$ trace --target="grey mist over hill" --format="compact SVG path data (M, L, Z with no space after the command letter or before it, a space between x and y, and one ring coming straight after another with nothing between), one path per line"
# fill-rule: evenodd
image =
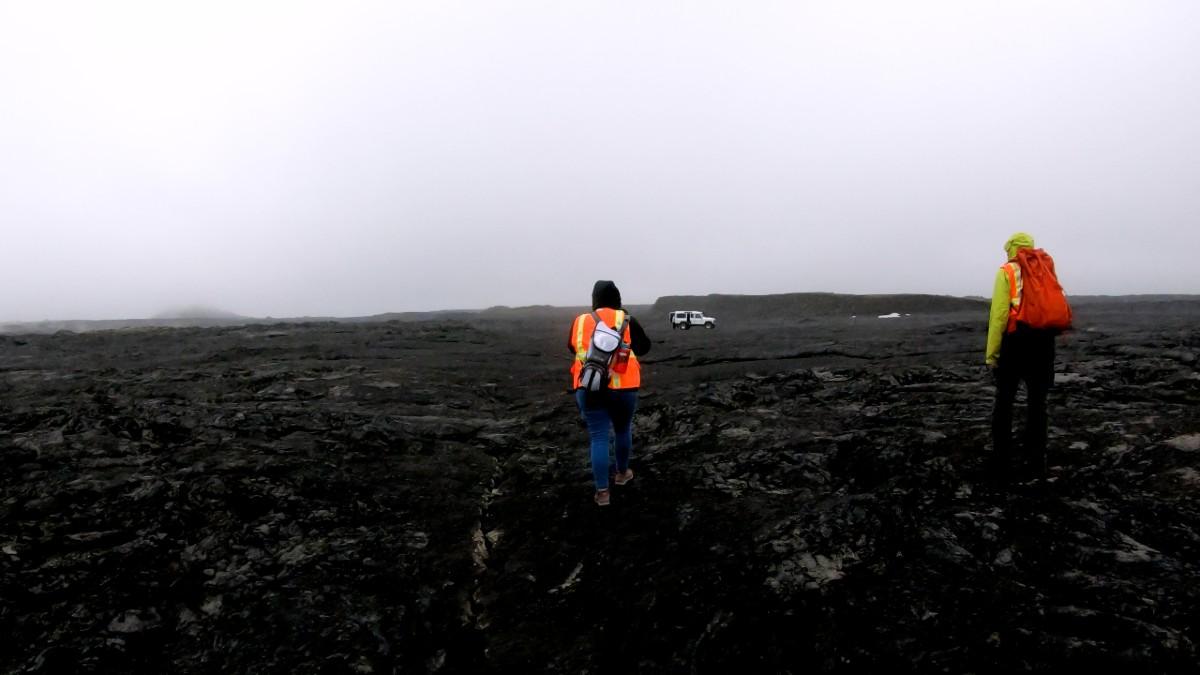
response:
M816 316L889 314L893 313L928 314L975 310L986 311L988 305L983 300L943 296L915 294L893 294L859 295L827 293L793 293L751 296L747 295L666 296L656 300L652 312L663 315L674 310L698 310L718 317L744 320L765 319L792 319Z
M652 304L625 303L625 309L646 322L665 321L670 312L680 310L698 310L715 317L722 326L735 322L791 322L830 318L898 314L919 317L958 314L983 321L990 304L986 298L911 294L886 294L862 295L827 293L787 293L762 295L719 294L662 296ZM484 309L456 309L410 312L394 312L357 316L246 317L207 308L190 307L144 319L96 320L73 320L0 323L0 333L16 334L27 333L83 332L148 328L220 327L261 324L309 324L324 323L369 324L392 322L454 321L458 322L569 321L572 317L591 310L589 306L526 305L522 306L495 306ZM1149 315L1173 312L1181 316L1200 316L1200 295L1156 295L1152 296L1079 296L1071 298L1073 305L1084 313L1115 312L1132 315Z
M161 320L191 319L206 320L235 320L248 318L235 313L203 305L191 305L170 309L156 314L152 319Z
M1053 255L1071 294L1198 293L1194 259L1200 244L1199 2L951 2L946 0L740 3L564 3L548 0L303 3L263 2L119 2L107 3L0 2L0 71L5 123L0 125L1 322L148 317L191 297L244 317L339 317L537 304L566 307L586 303L595 279L614 279L631 305L659 297L708 293L779 294L801 291L989 295L1006 238L1025 230Z

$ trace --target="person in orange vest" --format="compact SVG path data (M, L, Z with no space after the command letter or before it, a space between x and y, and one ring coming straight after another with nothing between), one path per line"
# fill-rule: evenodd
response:
M638 358L650 351L651 343L638 321L623 309L619 289L611 280L597 280L592 291L592 312L580 314L572 323L568 338L568 348L574 357L571 369L572 387L578 407L588 429L592 470L595 488L594 500L600 507L610 504L609 473L609 430L615 431L615 475L612 481L620 487L633 479L633 472L629 465L632 446L632 424L641 383L641 366ZM600 392L589 392L581 387L581 374L597 319L614 329L623 324L622 341L625 345L610 367L607 384Z
M1037 300L1032 293L1062 296L1061 303L1065 305L1065 298L1054 274L1053 262L1039 249L1034 249L1033 237L1023 232L1012 235L1004 246L1009 259L997 272L991 306L985 361L997 385L992 421L992 471L997 480L1006 481L1013 476L1012 429L1013 407L1019 383L1024 380L1027 394L1027 405L1023 444L1024 465L1021 478L1043 478L1046 472L1047 414L1047 397L1054 380L1055 340L1061 330L1042 326L1043 320L1031 318L1029 312L1021 312L1023 299L1027 307ZM1054 281L1039 289L1032 286L1036 269L1023 272L1018 257L1029 261L1048 260L1049 275ZM1070 309L1066 306L1066 323L1070 322Z

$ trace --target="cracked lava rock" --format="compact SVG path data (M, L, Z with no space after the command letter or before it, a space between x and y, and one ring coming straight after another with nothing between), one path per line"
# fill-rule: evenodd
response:
M612 507L592 504L585 432L566 387L568 311L478 320L155 329L0 338L0 672L393 673L1055 672L1108 665L1140 672L1195 672L1200 634L1200 336L1200 307L1186 303L1080 306L1076 331L1061 338L1051 409L1051 479L1043 483L996 486L985 469L993 389L981 366L986 316L981 312L920 313L888 321L838 316L723 321L717 331L670 331L663 311L641 317L654 343L635 422L634 482L614 489Z

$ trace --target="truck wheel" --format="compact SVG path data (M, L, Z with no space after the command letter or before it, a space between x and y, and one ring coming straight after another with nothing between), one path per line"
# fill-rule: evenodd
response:
M682 329L685 330L691 329L690 328L690 324L686 323L682 325Z
M706 323L705 326L706 329L711 329L715 328L715 325L711 323Z

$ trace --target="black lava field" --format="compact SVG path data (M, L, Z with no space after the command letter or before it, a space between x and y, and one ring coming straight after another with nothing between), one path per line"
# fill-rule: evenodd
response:
M993 387L981 364L987 310L876 318L875 314L722 319L716 330L671 331L664 312L640 316L652 340L635 427L634 482L614 489L611 507L594 506L583 425L566 390L568 311L463 320L290 324L0 336L0 673L554 673L1067 672L1088 667L1127 672L1194 673L1200 660L1200 302L1086 304L1077 308L1077 330L1061 337L1051 412L1049 481L996 485L985 468Z

